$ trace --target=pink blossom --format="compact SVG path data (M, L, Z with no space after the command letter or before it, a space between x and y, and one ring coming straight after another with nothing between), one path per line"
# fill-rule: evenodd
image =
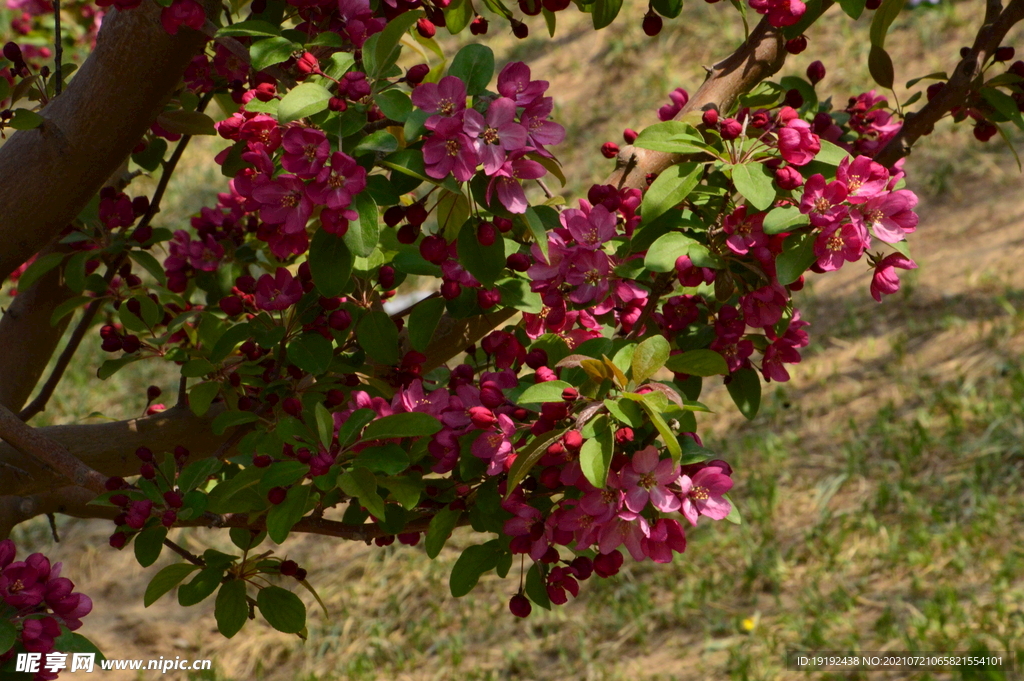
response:
M290 175L282 175L274 180L266 180L255 185L253 189L253 198L260 203L260 217L267 223L273 225L283 225L284 233L296 233L304 231L309 217L312 211L312 204L306 192L306 185L297 177Z
M190 241L188 245L188 252L189 264L197 270L213 272L217 270L225 253L224 249L210 234L206 234L201 241L197 240Z
M780 339L770 344L765 350L762 360L762 373L767 381L774 380L780 382L786 382L791 378L783 363L795 364L801 362L801 356L793 346Z
M265 114L259 114L243 122L238 130L238 138L248 140L250 150L260 146L270 154L280 146L282 139L281 130L277 120ZM225 131L221 131L222 136Z
M333 210L342 210L348 208L351 204L355 195L363 191L367 183L367 174L365 169L357 164L354 158L342 152L336 152L331 156L330 165L321 170L315 182L311 183L308 189L308 194L311 200L317 203L322 204ZM350 221L356 217L345 216Z
M543 97L535 100L523 110L520 121L527 131L527 141L541 153L547 155L543 148L546 145L555 145L561 143L565 137L565 130L563 126L550 120L549 117L553 109L553 99L549 97Z
M649 536L642 539L641 544L644 552L656 563L671 563L673 556L673 552L684 553L686 546L686 538L682 527L678 521L664 518L659 518L651 528Z
M852 214L853 219L865 227L869 228L877 238L888 243L896 243L905 239L905 235L915 231L919 216L912 210L918 202L917 196L910 190L898 190L878 195L859 206Z
M660 459L658 451L654 446L648 446L634 454L631 462L619 472L619 485L625 494L625 505L630 511L637 513L642 512L648 501L657 509L664 512L671 512L680 509L680 501L667 487L679 477L679 467L670 459Z
M793 118L787 122L786 127L777 130L778 140L778 148L782 157L787 163L797 166L803 166L813 160L815 155L820 151L820 142L818 136L812 132L810 123L798 118Z
M800 206L801 213L808 214L813 225L820 227L828 226L845 217L849 210L843 203L846 199L848 191L846 185L841 182L836 181L826 184L825 178L820 174L816 174L807 180Z
M527 107L543 96L548 87L548 81L531 81L531 72L529 66L522 62L509 62L499 74L497 82L497 90L501 96L513 99L517 107Z
M886 190L886 185L889 179L889 173L887 169L865 156L858 156L852 162L849 157L843 159L837 169L837 179L847 185L848 193L847 201L852 204L861 204L877 196Z
M460 120L453 118L444 118L437 122L433 134L425 142L422 149L427 174L436 179L444 179L450 172L459 182L465 182L472 178L479 161L473 140L463 132L463 125Z
M516 426L506 414L498 414L495 428L486 430L475 439L471 450L473 455L489 462L487 473L491 475L498 475L504 472L504 464L513 450L511 439L515 435Z
M696 525L698 515L704 515L715 520L721 520L728 516L731 510L731 504L722 495L728 492L733 486L733 481L722 468L715 466L706 466L695 473L692 478L685 474L680 476L678 480L681 489L682 503L682 513L692 525Z
M788 302L788 298L783 288L777 284L763 287L741 297L740 302L746 323L753 327L761 327L772 326L781 320L784 309Z
M195 0L174 0L170 6L162 9L160 19L165 30L172 35L176 35L181 26L186 26L197 31L201 29L206 19L205 12L202 6Z
M319 174L330 154L330 145L325 134L319 130L303 127L294 127L288 129L283 136L282 144L284 151L281 161L283 167L288 171L303 179L312 179Z
M622 511L602 527L598 543L600 554L608 554L624 544L633 558L638 561L643 561L647 556L641 541L650 535L650 527L648 521L640 514L627 511Z
M454 118L461 119L460 113L466 109L466 90L465 83L456 76L446 76L437 83L423 83L414 89L412 95L412 101L414 105L433 115L426 120L425 127L431 130L436 130L438 125L444 120Z
M545 175L546 171L540 163L517 156L510 155L503 164L492 176L486 191L486 199L490 204L495 190L502 205L512 213L520 214L525 213L528 205L524 191L519 181L523 179L537 179Z
M299 301L303 294L302 285L286 268L279 267L273 276L266 274L262 275L258 281L255 294L255 303L258 309L270 311L285 309Z
M527 143L527 129L515 122L516 106L512 99L502 97L492 101L485 117L474 110L466 110L464 117L464 132L473 139L478 157L483 165L486 174L491 175L504 163L507 151L522 149Z
M21 640L26 652L48 653L54 649L55 641L61 634L59 623L52 617L46 616L41 618L25 619L21 636Z
M794 25L806 11L806 5L800 0L749 0L750 7L760 14L766 14L771 25L778 28Z
M766 246L768 238L763 231L763 224L765 213L759 212L748 216L748 206L744 205L739 207L723 219L723 231L729 235L726 240L727 247L736 254L746 255L751 249Z
M669 93L670 104L660 107L657 113L660 121L668 121L674 119L675 117L688 102L688 94L686 90L682 88L677 88Z
M872 295L876 301L881 302L881 296L894 293L900 289L900 281L894 268L909 269L916 269L917 265L914 261L900 253L896 252L887 256L876 263L870 289Z
M569 300L578 304L584 304L603 300L609 289L609 276L611 272L611 263L608 256L604 251L577 249L572 253L571 260L566 277L567 282L576 287L569 295Z
M589 250L600 250L604 244L616 235L616 217L602 205L598 205L585 214L580 210L571 209L563 211L560 217L562 223L568 230L579 246Z
M814 246L818 266L825 271L839 270L846 261L853 262L859 259L868 246L868 235L862 226L849 223L824 228L816 239Z

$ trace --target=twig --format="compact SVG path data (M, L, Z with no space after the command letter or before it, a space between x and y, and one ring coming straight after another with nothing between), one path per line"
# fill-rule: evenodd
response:
M29 426L5 406L0 405L0 437L20 452L35 457L49 468L79 486L84 487L98 494L105 493L107 476L93 469L74 456L62 445L44 436L36 429Z
M195 565L202 567L206 567L205 561L201 558L193 554L169 539L164 538L163 544L179 555Z
M673 273L662 273L657 277L651 288L651 293L645 306L637 320L633 328L627 336L627 339L633 340L640 334L648 319L655 310L662 295L671 288Z
M179 386L176 406L180 407L187 408L188 404L187 393L187 378L183 375L179 381Z
M542 179L536 179L537 184L540 186L545 195L549 199L554 198L554 195Z
M61 19L60 15L61 9L60 0L52 0L52 4L54 13L54 27L55 35L54 39L55 55L54 59L55 63L54 75L55 79L55 96L60 95L62 91L62 61L63 51L62 42Z

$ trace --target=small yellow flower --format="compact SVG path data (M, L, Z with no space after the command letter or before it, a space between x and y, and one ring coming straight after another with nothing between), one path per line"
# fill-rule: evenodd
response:
M746 618L742 621L741 625L744 631L749 632L753 631L756 625L755 618Z

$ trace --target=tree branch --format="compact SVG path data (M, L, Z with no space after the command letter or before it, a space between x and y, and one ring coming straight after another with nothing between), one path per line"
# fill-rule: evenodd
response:
M999 3L987 2L985 19L977 34L969 54L961 60L951 77L932 99L919 110L907 116L901 129L873 159L887 168L909 154L914 143L922 136L930 133L936 122L954 108L963 104L968 94L973 88L975 79L981 75L984 65L998 47L1010 29L1024 18L1024 0L1011 0L1008 6L1000 11Z
M0 149L0 241L0 281L50 242L82 209L129 154L155 118L179 82L186 66L206 41L202 34L184 27L175 37L167 34L159 20L161 7L149 0L140 7L129 11L114 10L106 14L95 49L61 95L53 99L40 112L45 121L39 128L15 132Z
M82 487L68 486L50 492L27 496L12 496L0 497L0 541L8 538L13 527L36 516L58 513L79 518L93 518L112 519L119 513L120 509L104 506L88 505L88 502L97 497L95 493Z

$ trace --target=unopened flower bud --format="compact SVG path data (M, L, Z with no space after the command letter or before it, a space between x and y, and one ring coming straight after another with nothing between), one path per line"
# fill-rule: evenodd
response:
M399 228L397 234L397 240L401 243L407 245L414 244L420 234L420 229L416 226L407 224Z
M807 47L808 42L806 36L801 35L787 41L785 44L786 51L791 54L798 54L804 51Z
M422 82L430 70L428 64L419 64L412 67L410 67L406 74L406 81L411 84L416 85Z
M341 309L331 313L328 318L328 324L332 330L342 331L348 328L351 323L351 315L347 310Z
M459 297L461 295L462 289L461 285L457 282L452 280L447 280L442 283L440 290L442 297L449 301Z
M529 29L527 25L512 18L512 30L516 38L521 39L525 39L529 34Z
M476 235L478 243L483 246L488 247L494 244L496 239L497 233L493 223L486 221L482 221L477 228Z
M623 131L623 139L627 144L631 144L635 141L639 134L634 130L628 128Z
M994 53L994 60L998 62L1004 62L1012 60L1015 55L1015 49L1011 46L999 46Z
M294 576L299 568L298 564L292 560L286 560L281 562L280 567L279 565L280 574L284 576Z
M300 73L307 74L321 74L321 68L317 59L311 52L306 52L296 60L296 68Z
M477 14L470 24L470 30L472 35L485 35L488 30L488 23L487 19Z
M564 401L571 402L577 400L579 397L579 393L577 389L571 387L563 390L561 396Z
M432 235L423 239L420 244L419 248L421 256L427 261L436 265L440 265L448 259L448 245L444 238L438 235Z
M521 618L526 618L532 613L532 606L528 599L521 594L516 594L509 600L509 609L514 616Z
M412 204L406 208L406 219L408 223L417 226L422 225L426 220L428 216L428 213L422 202L418 202Z
M982 120L977 122L973 129L973 133L976 139L982 142L986 142L994 136L998 131L997 127L993 124L986 120Z
M285 501L287 494L287 490L282 487L273 487L267 494L267 498L270 503L274 505L279 505Z
M705 126L710 128L716 126L719 120L719 115L717 109L708 109L703 112L702 117L702 121Z
M661 32L663 25L662 17L650 10L644 17L642 24L642 29L645 34L650 37L653 37L657 35Z
M347 110L348 106L347 101L343 98L335 97L331 97L328 101L328 107L330 111L337 112L343 112Z
M428 39L433 38L436 34L436 28L433 22L425 17L421 17L416 24L417 31L421 37Z
M786 166L777 169L774 174L775 180L780 189L789 190L795 189L803 184L803 177L797 169L791 166Z
M601 147L601 152L604 157L610 159L614 158L618 155L619 151L619 147L615 143L611 142L605 142Z
M723 140L732 140L737 138L742 131L742 126L740 122L734 118L726 118L721 123L721 127L720 132Z
M282 404L282 409L288 414L297 418L301 416L303 408L300 399L293 397L289 397L284 400Z
M811 84L814 85L823 80L826 74L826 70L823 64L820 60L816 60L809 65L806 72L807 77Z
M483 310L488 310L501 302L501 294L499 289L481 289L483 288L477 290L477 302L479 307Z
M179 491L168 491L163 494L163 498L167 506L171 508L181 508L183 505L183 498Z
M394 287L395 277L395 268L389 265L383 265L378 272L378 282L384 290L390 290Z

